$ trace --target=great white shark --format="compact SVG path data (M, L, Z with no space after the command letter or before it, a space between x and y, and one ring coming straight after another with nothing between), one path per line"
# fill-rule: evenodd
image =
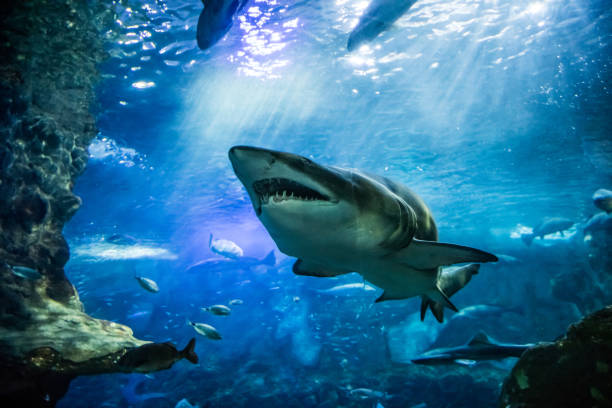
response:
M246 189L258 217L282 252L297 259L293 266L293 272L298 275L329 277L357 271L368 281L385 290L376 302L420 296L457 311L440 285L439 277L441 266L470 262L497 262L495 255L476 249L458 245L438 242L437 228L432 213L420 197L405 186L383 177L337 167L320 165L307 158L294 154L247 146L233 146L228 154L235 173Z

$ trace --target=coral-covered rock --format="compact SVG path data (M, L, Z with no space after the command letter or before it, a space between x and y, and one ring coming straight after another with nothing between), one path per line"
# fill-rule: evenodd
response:
M588 316L579 322L570 326L566 335L555 342L542 344L526 351L513 369L510 376L505 381L500 399L500 407L540 408L545 407L612 407L612 305Z
M167 368L184 356L195 362L195 354L178 351L170 344L154 344L136 339L128 327L88 316L84 311L76 290L65 276L63 268L69 258L69 248L62 234L63 224L74 215L82 202L72 191L75 180L84 170L87 159L86 149L96 133L95 121L90 112L94 94L92 89L98 80L97 66L105 57L99 29L115 19L109 7L75 0L55 1L35 0L31 1L7 0L0 5L0 153L0 383L0 400L3 406L52 406L66 391L70 380L78 375L111 372L149 371Z

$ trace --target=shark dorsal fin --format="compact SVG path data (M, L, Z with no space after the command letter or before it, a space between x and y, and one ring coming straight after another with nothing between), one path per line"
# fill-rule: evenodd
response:
M494 344L491 340L484 332L480 331L476 335L472 337L468 344L470 346L474 346L483 345Z

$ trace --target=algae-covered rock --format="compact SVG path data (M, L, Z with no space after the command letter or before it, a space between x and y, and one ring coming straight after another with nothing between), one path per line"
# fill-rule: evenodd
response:
M579 322L570 326L566 335L554 342L541 344L526 351L515 366L510 375L505 381L500 399L500 407L519 407L523 408L538 407L612 407L612 305L586 317Z
M7 0L0 5L0 168L0 383L0 402L4 406L52 406L66 391L70 380L78 375L112 372L150 371L167 368L182 357L196 361L192 342L183 352L168 344L155 344L135 339L129 327L88 316L84 311L75 288L66 278L63 268L69 258L69 248L62 234L64 223L71 218L80 206L80 200L72 191L75 180L84 170L87 159L87 147L96 134L95 121L90 111L94 95L93 89L98 80L97 66L106 56L99 31L115 19L111 7L74 0L53 1L41 0L23 1Z

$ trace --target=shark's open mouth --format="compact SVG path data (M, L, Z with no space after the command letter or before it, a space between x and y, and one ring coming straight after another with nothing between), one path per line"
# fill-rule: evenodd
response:
M260 212L261 205L269 203L270 198L275 202L281 202L287 200L316 201L330 201L329 197L319 192L294 181L284 178L272 178L268 179L259 180L253 183L253 189L260 201L260 207L257 212Z

